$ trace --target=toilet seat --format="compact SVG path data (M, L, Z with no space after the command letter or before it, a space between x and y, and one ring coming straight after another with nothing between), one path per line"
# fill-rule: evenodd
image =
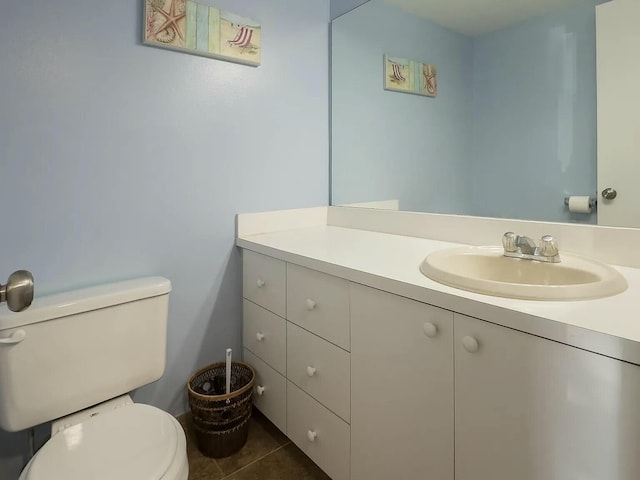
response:
M53 436L37 453L20 476L20 480L113 480L186 480L188 473L185 436L181 426L170 414L151 406L142 404L130 404L112 411L104 413L72 426Z

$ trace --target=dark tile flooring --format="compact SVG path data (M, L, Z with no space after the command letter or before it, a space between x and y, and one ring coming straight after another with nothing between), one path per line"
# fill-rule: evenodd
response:
M195 441L194 427L189 412L177 418L185 430L187 437L187 446L190 471L189 480L321 480L330 480L328 476L300 451L295 445L258 411L254 410L251 421L247 443L240 451L230 457L215 459L204 456L198 451Z

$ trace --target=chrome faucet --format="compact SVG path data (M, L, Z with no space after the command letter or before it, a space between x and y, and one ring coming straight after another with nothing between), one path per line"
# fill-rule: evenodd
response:
M546 235L541 238L539 247L534 240L529 237L518 235L513 232L506 232L502 238L502 242L504 250L504 256L508 257L539 261L542 262L557 263L561 262L557 243L551 235Z

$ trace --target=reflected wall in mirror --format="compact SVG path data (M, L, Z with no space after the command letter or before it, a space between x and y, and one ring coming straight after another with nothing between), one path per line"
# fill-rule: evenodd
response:
M507 5L499 0L372 0L332 22L332 205L341 205L388 201L379 205L413 211L549 221L596 223L598 214L571 213L563 200L570 195L596 195L601 211L609 206L598 193L598 158L596 30L596 7L604 0L514 0ZM438 72L438 97L398 95L384 90L381 79L383 53L435 65ZM635 210L633 222L618 221L620 225L639 225L640 210ZM635 172L628 174L640 179L637 165ZM636 0L612 0L632 3Z

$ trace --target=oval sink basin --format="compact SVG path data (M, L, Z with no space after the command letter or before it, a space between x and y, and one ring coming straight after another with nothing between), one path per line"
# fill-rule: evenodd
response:
M561 263L550 263L505 257L501 247L460 247L435 252L427 256L420 266L421 273L439 283L473 292L509 298L536 300L579 300L601 298L621 293L627 289L627 283L624 277L614 268L597 261L571 254L561 253Z

